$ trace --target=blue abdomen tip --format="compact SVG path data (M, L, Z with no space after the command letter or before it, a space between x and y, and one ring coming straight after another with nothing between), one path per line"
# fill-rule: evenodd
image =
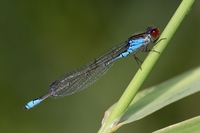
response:
M28 110L28 109L32 108L38 104L43 100L40 99L35 99L33 100L29 102L28 102L24 108L24 109Z

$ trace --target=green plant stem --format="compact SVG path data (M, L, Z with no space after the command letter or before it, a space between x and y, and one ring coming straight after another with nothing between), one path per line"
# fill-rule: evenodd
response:
M105 123L103 127L99 132L99 133L103 133L112 132L111 130L112 126L111 125L113 121L114 120L121 116L129 105L133 99L144 81L150 72L160 56L163 52L168 43L171 39L177 29L180 25L184 18L187 14L195 0L183 0L168 24L161 35L160 38L166 38L166 39L159 42L159 45L156 45L154 48L155 50L160 52L160 54L158 54L155 52L150 52L148 56L145 60L141 67L142 67L142 70L138 70L138 71L132 80L123 94L119 100L117 104L113 110Z

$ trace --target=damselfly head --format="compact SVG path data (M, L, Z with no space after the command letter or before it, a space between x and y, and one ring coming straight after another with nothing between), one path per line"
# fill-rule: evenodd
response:
M155 29L152 29L150 33L153 37L157 37L159 34L159 30L157 28L153 28Z
M151 26L147 28L147 33L154 37L157 37L159 34L159 30L158 29L153 27L154 26Z
M148 31L148 32L151 36L156 37L159 35L159 30L158 29L153 27L149 27L147 31Z

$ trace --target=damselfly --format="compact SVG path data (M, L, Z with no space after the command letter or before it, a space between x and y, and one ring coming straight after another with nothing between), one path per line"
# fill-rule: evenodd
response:
M125 57L130 54L133 53L133 55L137 62L141 62L136 56L136 55L139 51L148 52L148 45L151 44L155 45L155 43L158 39L159 34L159 30L153 26L149 26L146 31L142 33L136 34L130 37L124 42L114 47L99 57L82 66L81 67L62 76L56 80L51 84L48 92L40 97L37 98L27 103L24 108L29 109L33 107L38 104L45 99L50 96L53 98L57 98L73 94L82 90L86 88L100 78L112 65L114 61L120 58Z

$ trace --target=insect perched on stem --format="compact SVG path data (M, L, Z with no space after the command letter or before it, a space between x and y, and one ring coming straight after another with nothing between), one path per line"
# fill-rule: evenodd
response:
M142 62L139 58L136 57L137 53L141 51L143 52L147 52L151 51L158 52L153 50L148 50L148 45L150 44L155 45L159 37L159 30L153 26L149 26L146 31L138 34L136 34L130 37L124 42L114 47L102 55L87 63L79 68L72 71L62 76L56 80L51 84L48 92L40 97L37 98L27 103L24 108L29 109L33 107L38 104L45 99L50 96L54 98L64 97L65 96L73 94L82 90L86 88L100 78L112 65L114 61L123 57L125 57L132 53L137 63ZM162 40L161 38L158 42Z

